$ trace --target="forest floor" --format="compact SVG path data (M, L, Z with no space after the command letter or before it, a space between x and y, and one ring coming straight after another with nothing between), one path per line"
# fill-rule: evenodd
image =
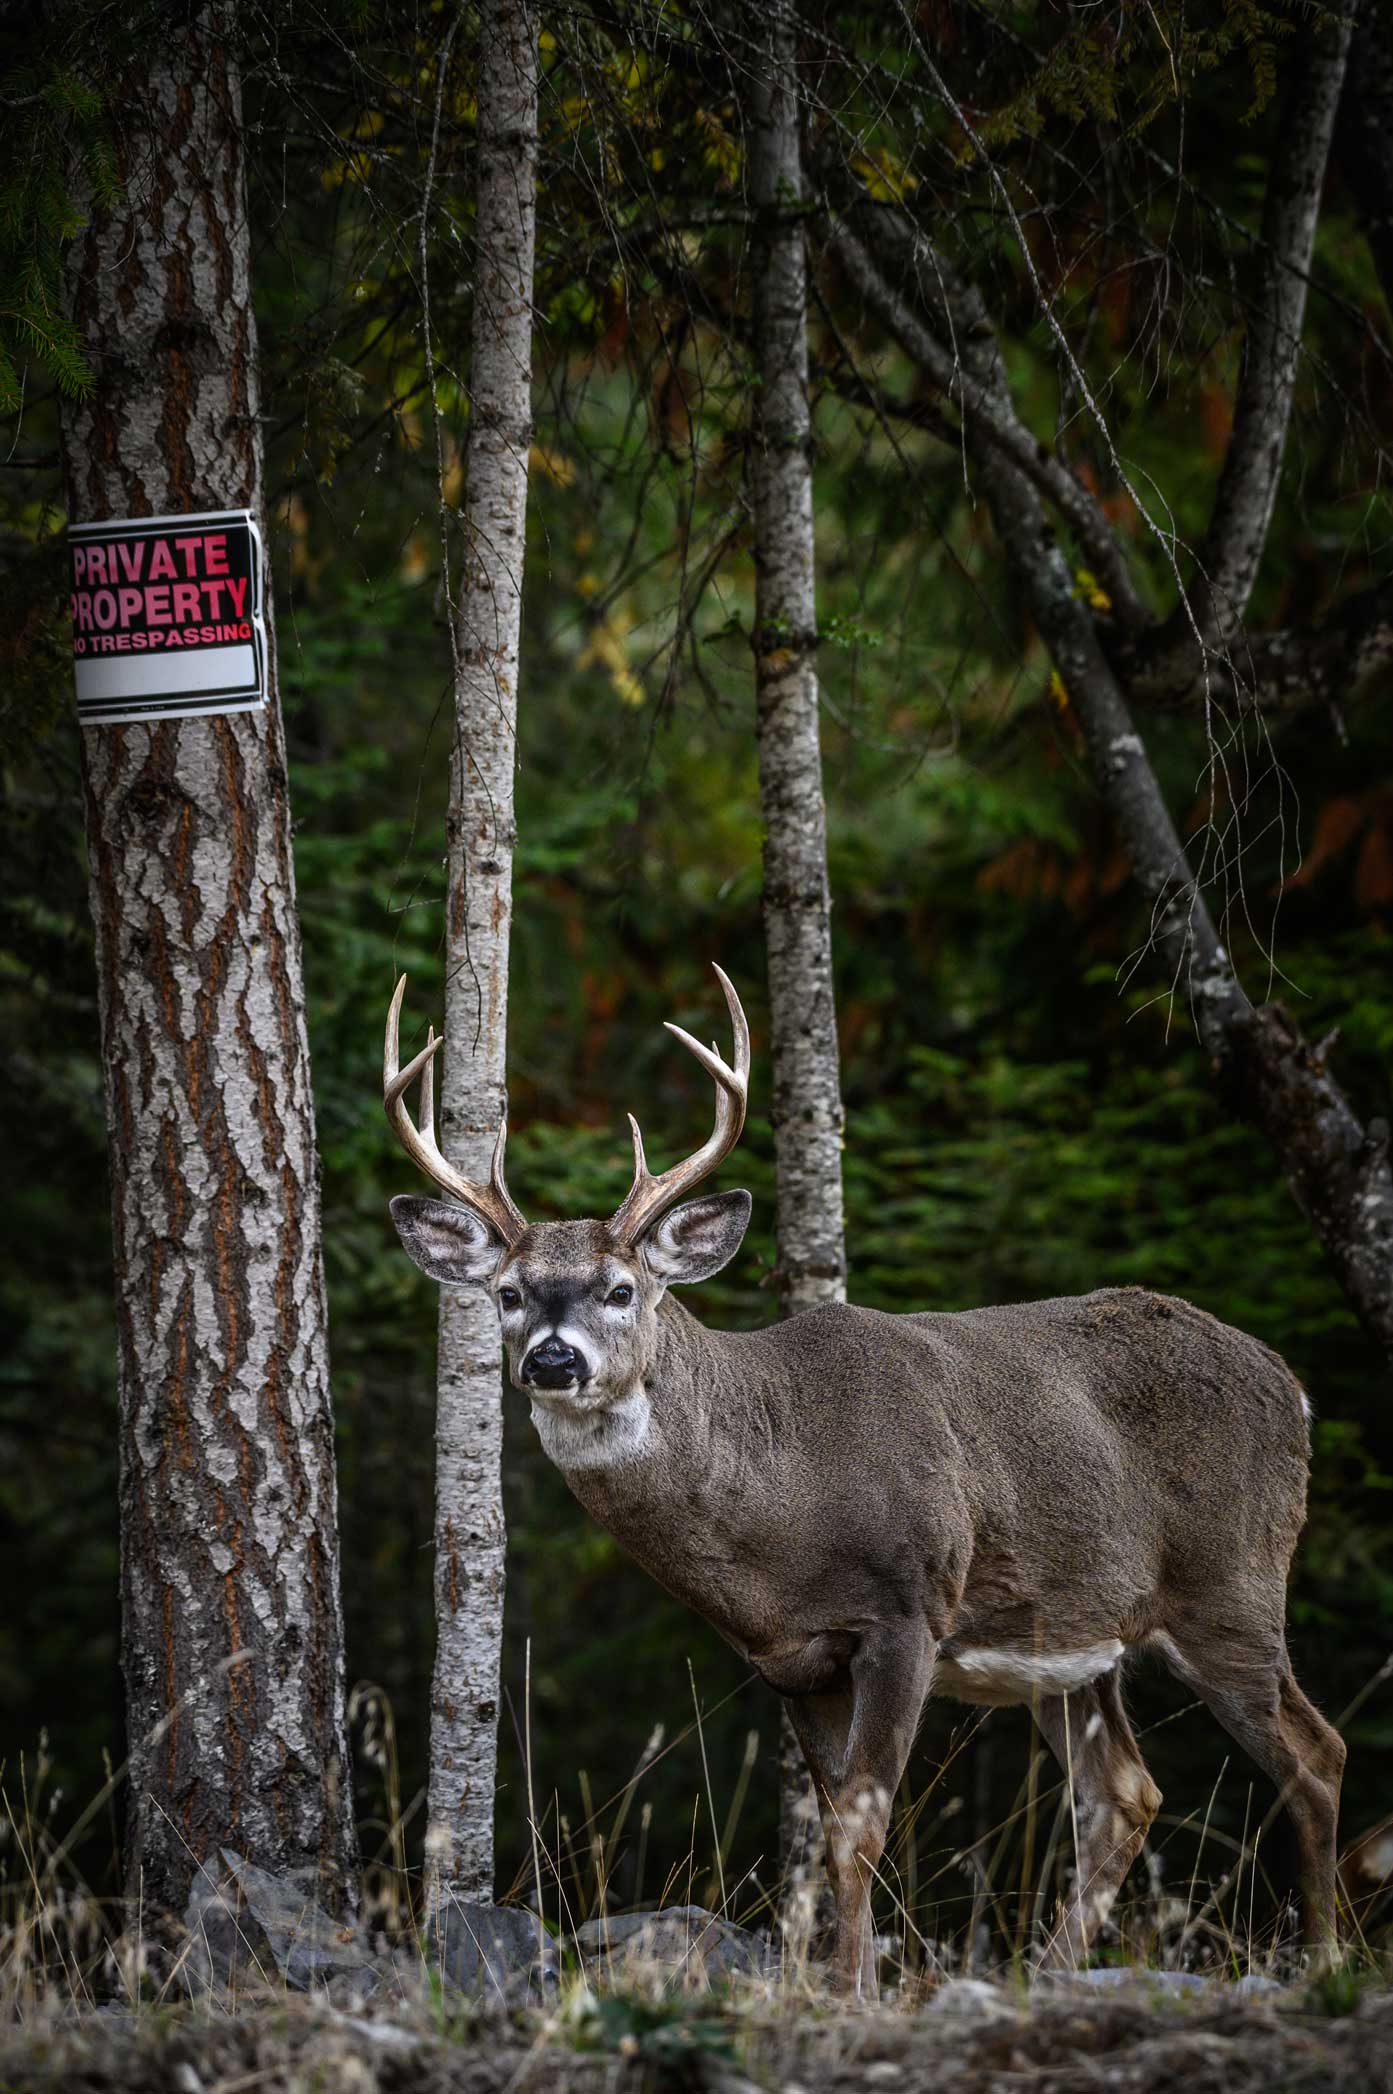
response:
M201 2006L64 2013L42 2007L0 2032L0 2090L7 2094L346 2094L601 2094L829 2094L844 2090L1081 2094L1094 2087L1129 2094L1283 2094L1393 2094L1393 1990L1370 1981L1336 1980L1254 1999L1218 1982L1191 1994L1161 1994L1143 1975L1109 1989L1070 1984L1033 1991L958 1979L911 2003L852 2008L755 1982L684 2000L643 1988L606 1993L575 1985L549 2007L463 2011L424 1991L417 2003L353 2012L290 1994L243 1999L234 2013Z

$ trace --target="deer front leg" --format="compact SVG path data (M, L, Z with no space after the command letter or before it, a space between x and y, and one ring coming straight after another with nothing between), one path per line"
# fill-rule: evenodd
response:
M870 1897L888 1834L892 1810L929 1689L935 1647L921 1623L873 1627L864 1631L849 1666L850 1691L791 1700L788 1709L812 1774L820 1805L835 1912L832 1981L838 1991L873 1999L877 1990Z

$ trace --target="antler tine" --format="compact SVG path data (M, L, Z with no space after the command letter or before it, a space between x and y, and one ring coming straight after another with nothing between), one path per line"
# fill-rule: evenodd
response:
M685 1045L716 1084L716 1104L712 1133L701 1149L657 1177L647 1167L641 1131L635 1117L629 1115L634 1151L634 1177L631 1189L609 1224L622 1241L636 1242L673 1204L717 1167L738 1141L745 1119L751 1058L748 1023L734 987L720 967L715 966L730 1012L734 1037L734 1065L726 1062L714 1044L709 1050L681 1027L665 1021L665 1029Z
M501 1123L493 1154L489 1186L478 1185L452 1165L439 1148L435 1134L433 1064L443 1042L430 1029L427 1045L404 1069L400 1068L399 1025L407 977L400 977L389 1010L384 1039L384 1109L403 1148L425 1174L487 1221L509 1245L515 1241L527 1225L507 1189L503 1164L506 1141L506 1121ZM420 1125L413 1123L404 1096L419 1075L420 1081Z

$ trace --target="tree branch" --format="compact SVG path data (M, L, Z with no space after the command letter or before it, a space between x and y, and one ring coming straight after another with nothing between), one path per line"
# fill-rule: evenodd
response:
M1140 646L1108 645L1112 661L1132 701L1153 712L1200 713L1207 704L1223 704L1238 712L1256 712L1279 717L1319 707L1345 707L1382 684L1393 661L1393 583L1384 582L1352 598L1319 624L1239 636L1209 661L1207 679L1198 672L1193 648L1150 660L1143 640Z
M1351 36L1350 6L1346 0L1342 11L1313 29L1309 64L1298 70L1291 87L1270 176L1264 210L1259 280L1248 327L1232 434L1190 596L1194 617L1206 645L1234 637L1240 630L1261 561L1281 473L1300 353L1309 275L1322 194ZM1188 620L1173 636L1180 645L1194 647Z
M867 285L872 274L879 279L880 295L897 316L886 323L919 367L974 426L978 438L998 447L1056 508L1077 537L1121 622L1136 631L1150 625L1149 615L1136 594L1122 550L1096 500L1060 458L1026 428L1010 403L1006 406L975 377L949 325L947 342L938 339L882 274L867 249L845 221L833 221L825 243L863 298L872 303ZM912 267L920 247L905 222L886 213L867 213L877 247L898 252L897 260ZM936 271L942 276L947 267L936 257Z
M990 414L965 415L964 432L1020 600L1042 634L1084 733L1095 781L1151 908L1151 938L1189 999L1197 1029L1231 1105L1261 1126L1335 1268L1346 1295L1373 1337L1393 1355L1393 1182L1386 1127L1377 1122L1366 1132L1325 1063L1279 1005L1255 1009L1242 988L1171 817L1116 674L1046 518L1039 488L1017 460L1021 442L1000 435L1017 417L997 341L979 291L959 281L919 234L914 237L914 276ZM832 243L869 308L916 363L924 346L934 347L930 376L948 352L903 289L889 280L847 228L838 226Z

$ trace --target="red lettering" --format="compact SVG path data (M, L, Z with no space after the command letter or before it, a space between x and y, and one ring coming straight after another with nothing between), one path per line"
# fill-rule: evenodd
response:
M221 616L221 599L224 586L223 582L219 580L208 580L203 585L204 592L209 600L209 610L211 615L216 618Z
M204 541L201 536L177 538L174 542L176 549L183 553L184 561L184 571L186 576L195 576L198 570L197 557Z
M127 580L133 583L140 580L143 567L146 541L137 540L132 542L119 541L114 549L119 558Z
M165 625L171 623L170 598L170 589L166 586L147 586L145 593L145 607L147 621L152 624Z
M114 637L117 651L130 651L130 633L123 631Z
M86 589L76 592L73 601L76 622L80 630L91 631L93 624L91 601L91 593Z
M177 570L167 542L161 539L154 541L149 569L149 579L154 580L167 578L172 579L177 578Z
M104 582L108 581L107 564L107 548L99 545L88 546L87 555L87 578Z
M117 591L121 622L127 624L141 611L144 599L144 591L131 587L122 587Z
M224 576L228 574L227 545L226 533L208 535L204 540L205 554L205 573L210 576Z
M92 599L93 616L98 627L108 630L115 624L118 616L118 608L115 594L106 588L95 592Z
M174 585L171 592L174 605L174 614L176 622L198 618L200 611L200 589L196 584L186 583L179 583Z
M240 618L245 616L248 579L244 577L239 579L229 579L227 586L236 614Z

